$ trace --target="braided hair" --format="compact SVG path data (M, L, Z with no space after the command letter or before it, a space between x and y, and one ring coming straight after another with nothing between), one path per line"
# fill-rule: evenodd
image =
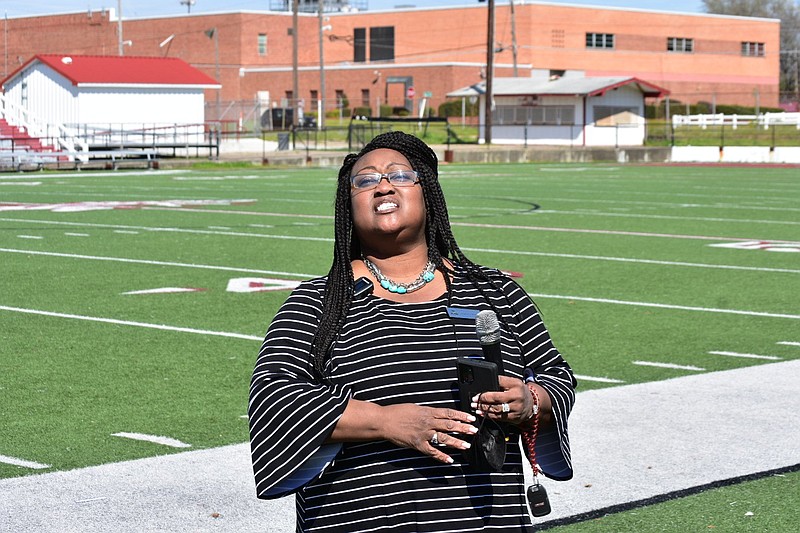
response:
M327 355L344 323L352 299L354 284L351 261L361 257L361 246L353 226L350 176L355 163L368 152L383 148L394 150L404 155L418 175L423 194L426 210L426 238L428 246L428 259L443 273L448 292L451 292L450 268L443 259L448 259L460 264L469 280L483 293L477 281L482 280L494 284L483 271L466 257L460 249L452 233L444 196L438 180L438 160L434 151L417 137L398 131L391 131L376 136L360 152L347 155L339 172L336 192L334 229L335 237L333 261L326 282L321 320L312 342L313 374L321 381L326 381L326 371Z

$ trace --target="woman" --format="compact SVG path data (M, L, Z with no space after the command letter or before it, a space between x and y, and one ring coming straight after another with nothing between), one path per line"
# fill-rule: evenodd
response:
M561 480L572 477L566 422L574 400L575 382L570 368L555 349L533 303L517 284L496 270L475 265L464 256L453 237L440 184L436 154L418 138L397 131L378 135L357 154L348 154L339 173L335 209L334 259L328 276L302 283L289 297L270 325L253 373L249 410L252 454L258 497L268 499L296 493L297 531L473 531L493 528L500 531L527 531L531 526L525 503L519 433L538 424L535 454L545 475ZM474 414L458 410L457 356L481 356L481 347L475 332L474 313L487 309L495 311L501 323L501 348L505 375L500 376L501 392L486 392L473 400ZM502 467L491 473L469 461L468 453L483 416L504 426L510 440ZM371 280L372 292L362 290L360 278Z

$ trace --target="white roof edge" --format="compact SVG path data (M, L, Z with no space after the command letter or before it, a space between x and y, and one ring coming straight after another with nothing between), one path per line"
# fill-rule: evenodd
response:
M395 63L389 64L375 63L336 65L331 65L325 64L325 70L373 70L403 68L429 68L452 67L485 67L485 62L438 62L434 63ZM291 71L292 66L283 66L279 67L242 67L239 69L240 75L251 73L278 72ZM508 63L495 63L495 68L512 68L514 64ZM311 67L299 67L298 71L320 71L318 66ZM518 64L517 67L521 69L531 69L534 67L530 64Z
M217 89L221 88L221 84L167 84L145 83L108 83L110 82L98 83L83 82L76 84L77 87L86 88L161 88L184 89Z

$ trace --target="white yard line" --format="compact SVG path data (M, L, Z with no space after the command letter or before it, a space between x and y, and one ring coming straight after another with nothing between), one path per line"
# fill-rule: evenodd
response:
M137 259L102 256L97 256L28 250L0 248L0 253L16 253L28 255L36 255L80 259L106 261L149 265L181 267L247 273L297 277L308 279L319 276L317 274L297 273L256 269L251 269L213 265L161 261Z
M111 436L136 440L143 441L175 448L190 448L192 445L170 437L161 436L138 433L124 432L112 433Z
M586 233L650 237L687 239L735 241L768 240L761 238L746 238L693 235L667 234L644 232L635 232L608 230L531 226L469 223L465 222L451 221L451 226L480 227L490 229L505 229L539 231ZM201 212L219 214L223 213L237 215L265 216L320 219L333 220L333 217L326 215L306 215L279 213L270 212L270 213L246 211L216 210L185 208L153 207L146 207L142 209L181 211L186 212ZM580 214L595 214L588 212L580 212ZM778 242L789 242L787 241L774 241Z
M465 247L464 246L463 251L489 253L509 255L541 256L546 257L556 257L572 259L580 259L625 262L643 264L649 264L665 266L672 266L734 270L768 272L800 274L800 269L789 269L765 267L754 267L734 265L714 264L682 262L619 257L558 253L522 251Z
M41 310L4 306L0 305L0 311L14 312L44 316L113 324L118 325L147 328L159 330L180 332L196 334L234 338L248 340L252 340L263 341L263 337L233 333L165 325L122 320L107 318L53 312Z
M598 377L581 375L575 374L575 378L581 381L585 381L605 383L614 384L621 384L625 382L622 380L604 377Z
M99 177L118 177L122 179L126 176L143 176L166 175L173 175L191 172L188 170L183 170L177 169L175 170L151 170L143 171L107 172L97 172L93 171L89 173L84 172L74 173L31 173L35 174L29 177L23 176L16 176L6 177L0 176L0 180L40 179L69 178L67 177L93 179Z
M561 295L529 293L532 298L561 299L601 303L659 308L701 312L729 314L773 318L800 319L800 315L730 309L710 308L667 304L618 300L610 299Z
M727 351L709 351L708 354L742 358L747 358L756 359L778 361L783 359L780 357L754 354L733 352Z
M526 251L465 247L464 251L501 254L564 258L624 262L639 264L649 264L665 266L673 266L699 268L764 272L788 273L795 274L800 273L800 269L794 269L763 267L754 267L735 265L713 264L656 260L607 256ZM299 241L332 242L332 239L311 237L251 233L180 229L174 228L155 228L139 227L140 230L159 232L175 231L176 232L263 238L290 239ZM123 226L101 225L107 228L117 228ZM82 225L79 223L68 223L76 225ZM786 241L772 241L777 243ZM44 221L45 224L52 221ZM320 274L308 276L314 277ZM737 241L741 239L731 239Z
M633 364L641 366L647 366L670 369L681 370L695 371L699 372L703 372L707 369L690 365L680 365L671 363L667 363L650 361L642 361L638 360L636 361L632 361Z
M286 235L269 235L256 233L216 231L192 229L163 227L135 226L92 223L82 223L74 222L41 220L0 218L0 221L5 221L59 225L100 228L115 230L121 229L128 230L136 230L163 233L178 233L208 235L214 235L261 238L267 238L287 240L299 240L323 242L332 242L335 240L331 238L305 237Z
M800 347L800 342L788 341L781 341L776 344L783 345L792 346L796 346Z
M38 470L51 468L51 465L45 464L8 456L0 455L0 463L8 464L13 466L17 466L22 468L33 469Z
M676 220L711 222L741 223L754 224L752 223L766 224L800 225L799 221L788 221L753 219L738 219L732 218L710 217L681 216L677 215L664 215L629 213L622 213L603 211L575 210L559 210L541 209L534 212L537 214L548 214L571 215L611 217L653 219Z
M800 319L800 315L743 310L712 308L666 304L650 302L643 302L565 295L530 293L531 298L559 299L647 307L702 312L729 314L775 318ZM317 275L304 273L294 273L207 265L203 265L122 258L83 255L0 248L1 252L62 257L144 264L177 266L182 267L229 271L265 274L298 277L306 279L315 277Z

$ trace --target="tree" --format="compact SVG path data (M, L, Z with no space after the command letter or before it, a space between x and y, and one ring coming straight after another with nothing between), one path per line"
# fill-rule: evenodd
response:
M792 93L796 99L800 99L800 43L800 0L703 0L705 11L709 13L766 18L780 19L781 23L780 48L781 91Z

